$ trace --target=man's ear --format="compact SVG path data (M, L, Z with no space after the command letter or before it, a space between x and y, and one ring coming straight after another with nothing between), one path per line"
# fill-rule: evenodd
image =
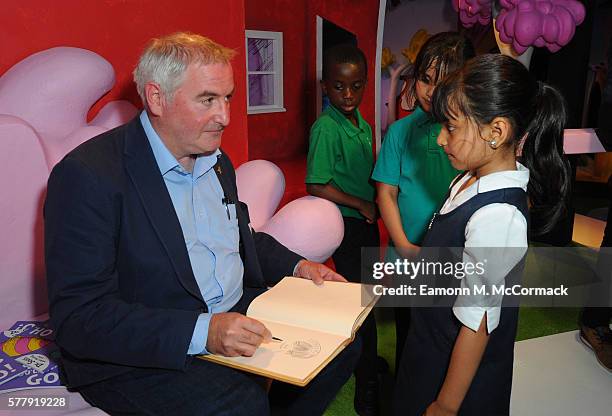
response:
M511 131L511 127L510 123L508 119L504 117L495 117L489 124L489 130L490 128L489 136L487 139L488 142L494 140L496 144L495 147L498 148L507 143L510 138Z
M161 89L159 85L153 82L149 82L145 84L144 91L148 109L153 115L158 116L162 114L163 110L164 102L165 98Z

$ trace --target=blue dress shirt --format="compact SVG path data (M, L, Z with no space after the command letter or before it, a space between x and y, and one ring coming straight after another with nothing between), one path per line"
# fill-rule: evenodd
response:
M142 111L140 119L167 188L180 223L193 272L202 296L208 307L208 313L202 313L198 318L187 354L198 354L207 353L206 346L210 321L212 314L227 311L236 304L242 295L243 264L239 252L239 231L235 205L223 203L224 194L220 183L213 168L221 151L207 156L201 155L196 158L192 173L186 171L167 148L151 124L146 111Z

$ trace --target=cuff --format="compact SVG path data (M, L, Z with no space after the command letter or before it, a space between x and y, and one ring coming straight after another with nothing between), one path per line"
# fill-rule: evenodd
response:
M292 276L295 277L301 277L297 275L297 270L299 265L302 260L306 260L304 259L300 259L295 265L293 269Z
M208 313L201 313L196 322L192 337L187 354L189 355L210 354L206 349L207 340L210 321L212 314Z
M495 330L499 324L501 307L496 307L460 306L455 305L453 308L453 313L462 324L477 333L483 318L486 312L487 320L486 325L488 334L491 334L493 330Z

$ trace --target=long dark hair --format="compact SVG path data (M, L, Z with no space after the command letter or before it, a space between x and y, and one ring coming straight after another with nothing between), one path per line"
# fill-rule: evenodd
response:
M530 171L528 190L532 212L536 217L545 219L537 229L532 230L536 235L548 232L564 213L570 188L570 173L569 164L563 152L563 132L567 117L566 112L565 100L556 88L535 80L521 63L509 57L498 54L485 54L472 59L461 69L449 75L435 89L432 100L432 113L439 122L444 122L461 114L474 121L480 126L490 123L495 117L503 117L509 120L511 127L511 137L509 141L516 149L522 148L520 160Z
M415 59L410 78L406 95L406 102L418 104L416 97L416 82L425 78L427 70L433 65L434 69L434 76L431 82L437 84L439 80L451 72L462 66L469 59L475 56L474 48L470 40L457 32L441 32L432 36L424 43Z

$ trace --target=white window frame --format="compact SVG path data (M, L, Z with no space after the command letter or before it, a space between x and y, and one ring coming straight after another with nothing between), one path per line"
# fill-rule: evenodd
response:
M246 96L247 100L247 114L255 114L281 112L285 112L283 101L283 32L245 30L245 50L246 84L247 92ZM248 66L248 41L250 38L263 39L269 39L273 41L274 47L274 54L273 58L274 64L274 71L249 71ZM251 106L249 102L249 74L270 74L275 75L274 91L275 93L274 100L274 104L270 105Z

